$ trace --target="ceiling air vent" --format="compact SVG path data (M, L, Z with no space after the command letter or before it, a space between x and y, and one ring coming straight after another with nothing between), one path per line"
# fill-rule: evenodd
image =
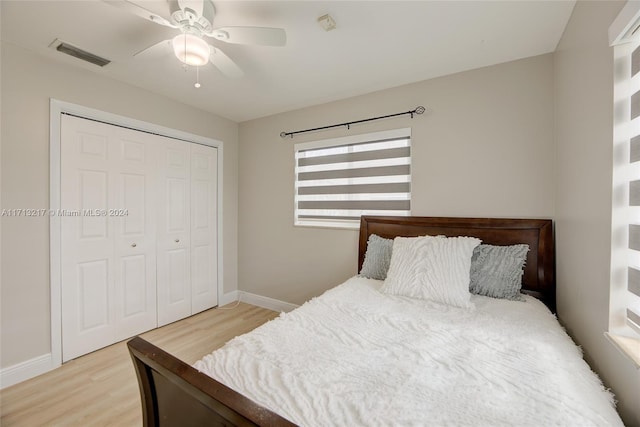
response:
M111 62L111 61L86 51L62 41L57 39L49 46L58 51L98 66L103 67Z

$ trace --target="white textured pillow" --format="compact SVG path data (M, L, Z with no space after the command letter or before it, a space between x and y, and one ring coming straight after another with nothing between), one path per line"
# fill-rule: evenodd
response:
M425 237L409 238L398 237L394 239L392 255L387 277L381 291L388 294L412 297L431 300L436 302L458 307L468 308L472 307L469 290L471 258L475 247L481 243L480 239L469 237L443 237L423 236Z

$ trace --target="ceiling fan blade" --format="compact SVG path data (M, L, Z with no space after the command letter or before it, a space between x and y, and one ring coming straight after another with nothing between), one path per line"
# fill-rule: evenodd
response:
M172 52L171 40L163 40L138 52L134 54L134 57L149 58L155 58L159 57L164 56Z
M150 21L161 25L173 28L178 28L172 24L165 18L138 5L129 1L125 0L103 0L104 2Z
M210 58L210 62L220 70L226 77L233 78L238 78L243 77L244 73L236 63L232 60L223 52L219 49L212 46L210 46L211 51Z
M224 42L236 44L250 44L268 46L282 46L286 45L286 33L284 29L280 28L252 27L223 27L214 30L208 35Z

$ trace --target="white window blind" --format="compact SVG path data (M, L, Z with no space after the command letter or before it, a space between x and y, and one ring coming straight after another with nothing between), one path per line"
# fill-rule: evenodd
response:
M358 228L361 215L410 215L411 193L411 130L407 128L313 142L295 144L295 225L303 225Z
M613 202L612 217L612 272L610 332L626 335L631 334L640 335L640 42L636 41L628 44L615 47L618 71L614 91L616 107L616 122L614 132Z
M629 161L627 175L628 179L629 205L629 230L628 247L631 252L627 278L627 289L629 299L626 310L627 325L640 334L640 301L636 300L640 297L640 47L636 41L631 57L630 107Z

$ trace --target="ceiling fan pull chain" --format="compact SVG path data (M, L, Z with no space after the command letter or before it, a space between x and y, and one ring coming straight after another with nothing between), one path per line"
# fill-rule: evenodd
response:
M186 33L183 34L184 46L184 54L183 61L186 65L187 63L187 38Z
M201 86L199 82L199 68L200 67L196 66L196 79L195 88L200 88Z

